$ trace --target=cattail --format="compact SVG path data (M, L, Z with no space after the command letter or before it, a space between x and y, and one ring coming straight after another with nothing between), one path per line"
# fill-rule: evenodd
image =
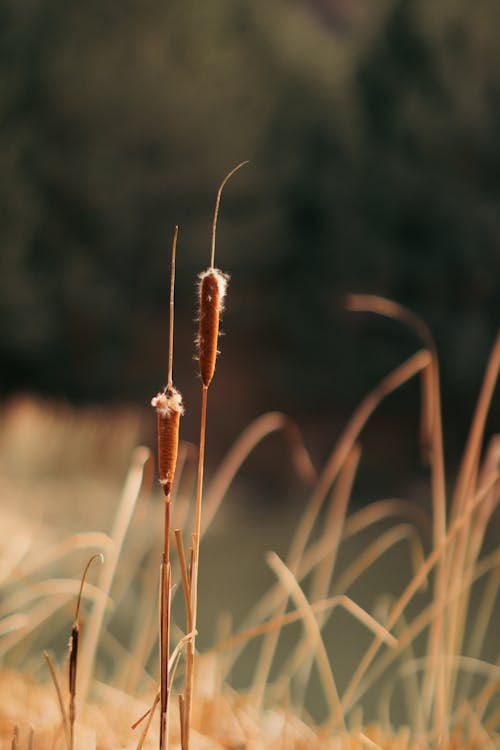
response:
M151 404L157 411L158 457L158 463L160 480L165 496L169 497L172 489L177 459L179 436L179 428L180 418L184 412L181 394L172 386L167 386L167 388L152 399Z
M219 320L224 307L224 302L229 276L217 269L210 268L199 275L199 328L197 340L197 345L200 373L204 387L208 387L214 375L216 359L218 352L217 348L219 333Z
M219 335L219 320L224 307L224 302L229 276L214 267L215 255L216 229L222 191L226 183L240 168L249 162L244 161L232 169L225 177L219 187L216 200L212 229L211 263L209 268L199 275L199 329L196 341L200 373L204 387L208 388L214 374L217 354L217 347Z
M199 328L196 342L202 386L199 448L198 455L198 469L195 511L195 528L192 538L193 542L190 557L189 575L190 601L188 605L188 619L192 632L192 636L187 645L185 688L183 701L179 703L181 727L181 750L190 750L190 729L194 681L198 575L202 500L208 387L213 377L216 363L220 316L222 311L229 277L214 267L215 255L216 228L222 190L231 176L248 162L242 162L228 173L219 187L216 200L212 229L212 241L210 267L199 276Z
M151 400L151 405L157 410L158 460L159 475L164 494L167 499L170 497L175 473L178 451L180 418L184 412L181 393L173 386L173 379L172 375L173 367L174 317L175 262L178 233L178 228L176 225L173 238L171 256L170 297L169 341L168 354L168 378L166 387Z

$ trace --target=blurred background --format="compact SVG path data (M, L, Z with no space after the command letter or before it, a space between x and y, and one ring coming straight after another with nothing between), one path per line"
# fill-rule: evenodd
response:
M396 299L422 316L434 332L442 360L445 413L451 456L457 457L498 321L500 262L500 8L495 0L482 0L480 8L454 0L431 4L417 0L304 0L268 2L218 0L202 5L177 0L129 2L4 0L0 4L0 215L0 396L28 392L76 405L145 405L165 379L169 251L173 226L179 223L175 379L187 402L186 435L195 440L198 389L192 357L196 274L208 264L212 212L218 183L229 169L244 158L252 162L226 186L219 225L217 263L232 276L221 362L213 398L231 405L211 444L225 443L255 415L268 408L282 408L300 421L321 453L329 448L331 435L373 382L419 345L400 325L346 313L342 306L347 292L372 292ZM414 418L415 393L409 389L380 417L388 428ZM406 450L400 431L394 449Z
M76 529L109 527L116 507L105 502L123 476L135 443L154 445L155 418L148 402L166 380L170 243L175 223L179 225L174 376L186 404L182 438L197 442L200 386L193 357L196 275L208 265L213 207L220 179L240 160L251 161L225 188L218 228L217 265L231 275L220 358L209 404L208 473L212 472L238 433L256 416L268 409L282 409L298 422L317 467L321 466L351 412L374 383L420 346L415 337L398 323L344 311L347 292L375 292L408 306L424 319L434 333L441 359L447 457L452 468L457 464L498 323L500 264L500 4L495 0L440 0L439 4L418 0L213 0L209 4L177 0L0 0L0 488L3 502ZM428 478L418 458L419 385L413 382L389 399L364 433L362 470L355 486L355 503L399 493L429 502ZM254 509L305 494L288 468L286 448L273 437L243 472L238 496L245 509L245 539L258 557L273 544L282 553L294 519L268 515L264 533ZM229 575L221 528L211 553L219 576ZM253 596L250 578L242 587L241 570L226 590ZM487 434L499 426L498 398L489 419ZM242 544L230 533L236 557Z

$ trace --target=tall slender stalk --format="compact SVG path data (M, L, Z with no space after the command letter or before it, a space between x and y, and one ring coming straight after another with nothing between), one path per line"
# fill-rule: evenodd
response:
M168 708L170 687L169 682L170 621L171 587L170 538L171 496L177 461L180 418L183 413L182 397L173 384L174 307L175 264L178 229L176 225L172 243L170 285L168 363L167 385L163 391L153 398L151 403L157 412L158 452L158 461L160 480L164 495L164 522L163 551L160 572L160 744L160 750L165 750L168 746Z
M242 162L230 171L220 184L216 199L213 222L210 267L200 275L199 294L199 323L197 343L200 376L202 380L200 430L197 483L195 507L195 526L192 538L190 577L190 601L188 615L191 625L191 638L187 644L186 653L186 673L184 699L181 703L181 740L182 750L189 750L194 683L195 661L195 645L197 613L199 556L205 451L206 421L208 389L214 375L216 363L220 316L224 308L224 301L228 280L228 276L214 267L215 255L216 229L222 191L225 185L232 175L248 162Z

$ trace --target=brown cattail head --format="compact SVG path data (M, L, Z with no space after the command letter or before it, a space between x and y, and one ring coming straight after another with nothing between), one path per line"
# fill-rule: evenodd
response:
M164 494L168 498L171 493L174 478L177 459L179 435L179 428L180 418L184 411L181 394L172 386L168 387L152 399L151 404L157 411L158 455L158 463L160 479Z
M218 269L211 268L200 274L199 295L199 328L197 340L197 345L200 373L204 387L208 387L214 375L217 353L217 348L219 333L219 320L224 307L224 301L229 277Z

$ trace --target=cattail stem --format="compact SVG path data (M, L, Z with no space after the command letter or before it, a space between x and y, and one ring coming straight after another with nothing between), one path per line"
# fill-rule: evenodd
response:
M170 505L178 452L180 418L183 413L182 397L173 384L174 309L175 263L178 229L176 225L172 243L169 312L169 333L167 385L164 390L152 399L151 403L157 412L158 452L158 463L160 479L164 495L164 536L162 562L160 573L160 750L166 750L168 746L168 731L167 727L169 688L169 662L171 583L170 548Z
M174 335L174 301L175 279L175 267L177 240L179 228L175 226L172 246L171 259L171 280L170 289L169 312L169 336L168 359L168 372L167 387L172 388L173 382L172 376L173 370L173 357Z
M168 676L169 647L170 637L170 580L171 576L170 561L170 495L164 499L164 548L162 557L160 589L160 750L165 750L168 746L167 721L169 691Z
M199 567L199 553L201 526L201 513L203 489L206 425L206 421L208 386L203 383L202 388L199 453L196 496L195 517L195 529L193 536L192 561L190 575L190 609L192 638L187 645L186 681L184 701L184 744L182 750L189 750L189 740L194 682L195 637L197 620L198 573Z
M199 367L202 385L199 452L195 512L195 527L192 539L191 562L189 572L189 586L190 602L187 614L191 621L191 638L187 644L185 689L181 712L181 742L182 750L189 750L189 741L194 683L195 651L197 612L199 556L205 451L206 419L208 389L215 371L220 315L223 309L228 277L220 271L214 268L215 254L216 229L222 191L227 182L246 162L242 162L230 171L220 184L217 195L213 220L210 268L200 275L199 296L199 328L197 340Z
M170 601L171 579L171 571L170 562L164 556L161 568L160 616L160 750L166 750L168 747L168 727L167 727L169 695L169 676L168 672L169 652L170 630ZM166 507L170 503L165 503Z
M201 409L200 428L200 434L199 455L197 481L196 502L195 528L194 535L196 545L194 558L195 562L195 567L197 566L199 549L199 542L201 530L201 510L203 487L205 449L206 423L208 386L204 385L202 387ZM196 596L196 592L192 590L192 599Z
M188 634L192 631L192 623L190 599L190 587L189 574L187 568L181 529L176 529L174 533L176 541L182 584L186 611L187 629Z
M210 268L214 268L215 255L216 233L217 222L219 210L222 191L225 185L232 176L243 166L250 162L246 160L234 167L225 177L221 183L218 190L215 207L213 220L212 233L211 260Z

